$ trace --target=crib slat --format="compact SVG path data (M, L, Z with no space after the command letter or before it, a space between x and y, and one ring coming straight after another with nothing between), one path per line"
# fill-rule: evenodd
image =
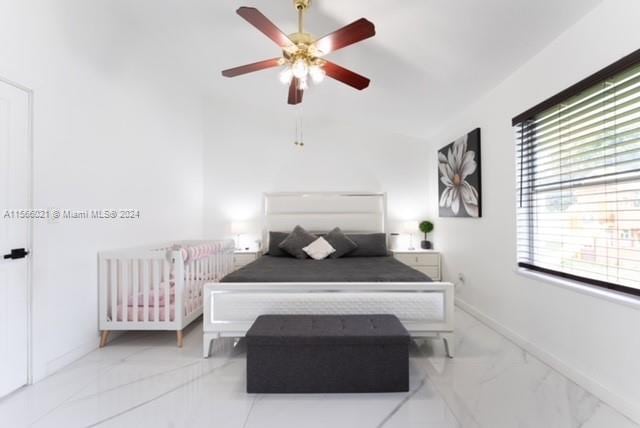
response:
M184 265L184 290L182 298L182 305L185 309L188 301L189 292L191 285L192 266L193 262L190 261Z
M186 268L183 257L181 252L175 252L172 262L172 266L174 277L175 296L174 307L174 322L177 326L178 330L184 328L184 312L186 291L187 287L186 272Z
M139 259L135 259L131 261L132 265L132 300L133 298L132 306L132 310L133 314L132 319L133 322L138 322L139 302Z
M209 260L209 278L210 280L214 280L215 276L215 262L218 258L220 255L217 250L212 255Z
M142 282L143 298L143 306L142 321L147 322L149 321L149 307L148 303L149 295L150 270L150 260L143 260Z
M121 289L122 313L122 322L130 322L128 315L129 309L129 293L130 271L130 260L126 259L122 259L122 285Z
M102 330L106 330L105 325L108 321L108 302L107 298L108 294L108 261L105 259L99 256L99 312L99 328Z
M159 317L160 311L159 304L160 286L161 280L159 263L162 262L157 260L152 260L152 272L153 272L151 285L153 293L154 299L154 310L153 308L154 316L154 322L157 323L159 322Z
M214 260L214 270L213 274L214 276L213 280L216 281L219 279L220 266L224 258L224 253L219 250L221 249L218 249L216 254L216 258Z
M185 290L188 290L190 286L190 280L192 273L192 261L188 261L190 262L184 264L184 286Z
M214 277L213 280L217 280L218 276L219 269L219 265L223 257L223 253L222 255L218 248L216 253L216 257L215 258L212 262L213 266L213 273Z
M111 305L111 314L112 322L118 322L118 301L117 297L118 277L118 262L115 258L110 260L111 276L110 281Z
M170 322L170 317L169 317L171 302L170 292L171 287L170 268L169 263L165 260L162 261L164 274L163 276L164 278L164 299L164 319L166 323Z
M202 272L201 271L201 259L195 261L195 268L196 274L194 279L192 282L191 286L192 292L195 290L201 279Z
M202 283L204 276L204 266L207 259L205 258L206 259L202 259L198 260L198 275L197 279L192 286L192 296L195 300L198 294L198 289Z
M197 276L197 261L195 260L190 263L191 264L191 268L189 280L189 287L191 288L196 280Z

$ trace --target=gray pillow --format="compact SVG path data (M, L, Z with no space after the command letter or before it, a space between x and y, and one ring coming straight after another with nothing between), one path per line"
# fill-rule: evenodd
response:
M358 248L358 245L351 239L342 232L340 228L336 227L325 236L324 237L329 243L336 251L330 255L330 258L337 258L342 257Z
M380 257L389 255L386 243L386 234L382 233L376 233L372 234L351 234L347 235L350 239L356 243L358 247L353 251L347 254L346 257Z
M300 226L298 224L287 238L279 244L279 248L299 259L304 259L309 256L302 249L315 241L318 237L308 232Z
M282 232L277 232L269 231L269 240L268 255L275 257L291 257L288 253L282 250L279 246L287 237L290 233Z

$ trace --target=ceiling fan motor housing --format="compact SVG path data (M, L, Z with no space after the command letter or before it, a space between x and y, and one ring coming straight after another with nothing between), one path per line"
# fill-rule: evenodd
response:
M294 4L297 10L304 10L308 9L311 5L311 0L294 0Z

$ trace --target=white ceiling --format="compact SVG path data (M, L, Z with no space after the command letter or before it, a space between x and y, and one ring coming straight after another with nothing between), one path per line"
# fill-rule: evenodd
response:
M307 19L307 30L318 36L328 33L361 17L365 17L376 24L377 37L332 54L329 59L373 79L370 88L360 93L331 79L305 93L304 116L310 118L326 117L373 126L408 135L422 137L429 134L445 119L500 82L602 0L315 0ZM244 5L257 7L287 34L296 30L296 15L291 0L188 0L104 0L100 3L81 0L68 0L83 16L65 13L66 19L75 21L69 40L80 53L113 68L141 68L148 74L167 74L173 81L192 86L213 96L252 104L276 113L290 114L292 108L286 105L287 88L278 82L276 69L231 79L222 78L220 70L278 56L279 50L275 44L235 14L237 7ZM103 32L102 45L82 33Z

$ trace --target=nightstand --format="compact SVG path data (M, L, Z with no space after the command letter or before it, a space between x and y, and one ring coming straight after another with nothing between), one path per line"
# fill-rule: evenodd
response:
M237 270L252 262L256 260L262 256L262 250L234 250L234 270Z
M405 264L427 275L434 281L441 281L441 255L439 252L432 250L392 250L394 257Z

